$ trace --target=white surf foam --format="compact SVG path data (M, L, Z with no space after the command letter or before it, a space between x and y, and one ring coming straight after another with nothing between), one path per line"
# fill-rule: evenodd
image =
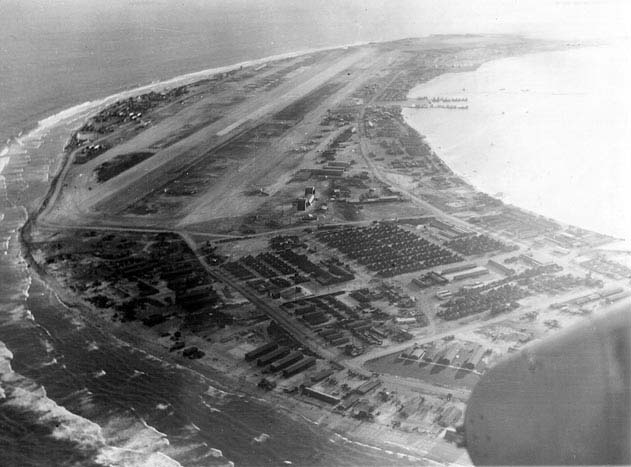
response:
M9 156L4 156L4 153L6 153L8 152L8 148L6 146L3 150L3 155L1 156L0 157L0 172L1 174L3 170L6 165L10 160Z
M49 340L45 339L41 339L42 344L43 344L45 349L48 354L52 353L54 351L54 347L52 343Z
M53 433L54 437L75 442L86 447L98 449L97 461L104 465L119 466L176 466L181 465L160 450L170 445L166 436L143 421L141 430L137 425L132 430L110 430L71 412L48 397L44 388L12 370L10 363L13 355L0 341L0 395L4 402L37 415L41 422L55 427ZM13 139L0 149L0 172L4 171L13 158L25 156L29 147L38 148L52 129L61 126L77 126L90 115L117 101L143 93L187 84L241 67L254 66L323 50L341 48L361 43L337 47L306 50L272 56L192 73L128 90L100 99L84 102L40 120L34 129ZM12 318L34 320L30 310L23 306L14 309ZM217 399L231 394L209 386L207 394ZM211 448L213 457L220 458L224 455L220 450ZM22 297L27 298L30 285L29 276ZM99 346L90 344L87 350L96 350Z
M92 341L88 344L87 349L90 352L94 351L99 350L99 346L98 345L95 341Z
M190 429L198 432L202 430L195 424L191 422L191 423L186 427Z
M235 394L224 391L215 387L209 385L206 391L205 390L205 394L214 398L222 399L227 397L230 396L234 396Z
M383 452L387 454L417 462L423 462L423 465L427 465L431 464L436 465L443 465L439 463L425 458L421 458L408 454L393 451L376 446L352 440L337 433L332 438L328 440L334 443L338 440L340 440L346 443L352 444L377 451Z
M51 360L42 364L41 363L41 367L46 367L58 364L58 360L56 358L52 358Z
M210 412L214 413L219 412L221 412L221 410L214 407L207 403L203 400L202 399L202 404L208 408Z
M28 325L27 321L34 322L34 318L30 310L24 305L20 304L16 306L16 305L0 307L1 315L0 321L4 324L20 327L26 326ZM14 294L11 298L17 301L22 299L22 294Z
M2 161L13 155L24 154L24 145L29 144L35 144L48 134L50 130L59 125L64 124L78 123L93 114L117 101L152 91L158 92L171 88L190 84L203 79L209 78L215 75L235 70L241 68L261 65L285 59L294 58L316 52L328 50L344 49L349 47L364 45L369 42L362 41L333 47L312 48L254 59L220 67L210 68L178 76L168 79L132 88L103 98L87 101L60 111L39 121L36 127L25 135L21 135L8 141L6 145L0 150L0 174L3 168Z
M270 435L265 433L261 433L260 435L253 438L253 441L257 443L263 443L267 441L270 437Z
M35 415L39 423L52 428L52 436L57 439L71 441L88 450L96 450L98 453L96 461L102 465L127 467L146 466L164 466L173 467L181 465L162 451L169 446L167 437L143 420L139 421L133 419L127 420L120 418L112 420L107 426L103 428L96 423L71 412L48 397L44 387L17 373L11 368L12 352L0 341L0 397L5 405L17 408ZM91 395L90 391L85 388L68 397L79 398L80 403L84 405Z

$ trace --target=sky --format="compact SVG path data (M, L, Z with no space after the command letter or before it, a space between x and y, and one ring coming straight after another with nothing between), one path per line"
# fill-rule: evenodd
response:
M519 33L559 37L586 38L605 38L611 36L629 36L631 29L631 1L621 0L354 0L106 0L0 0L0 27L22 32L54 23L63 29L110 28L117 23L136 23L138 27L167 28L172 24L192 25L204 23L209 15L221 15L232 19L241 14L258 14L264 23L266 17L286 17L288 21L309 23L316 17L320 29L343 27L355 31L357 37L364 37L367 33L379 40L380 26L384 22L397 25L401 36L413 36L428 33ZM319 14L312 14L316 8Z
M65 106L153 81L203 69L289 52L370 41L380 41L445 33L509 33L569 40L621 38L631 36L631 0L0 0L0 142L22 130L30 122Z

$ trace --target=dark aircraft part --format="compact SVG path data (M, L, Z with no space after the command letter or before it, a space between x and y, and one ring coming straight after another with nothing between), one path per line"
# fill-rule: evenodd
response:
M630 396L631 336L631 311L625 310L611 313L526 348L488 371L475 388L469 401L465 419L466 444L472 461L478 465L535 465L620 464L631 465Z

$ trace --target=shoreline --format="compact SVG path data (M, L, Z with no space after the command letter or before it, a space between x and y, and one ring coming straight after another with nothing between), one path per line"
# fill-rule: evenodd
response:
M604 232L595 229L591 226L568 220L561 220L553 215L544 213L528 206L529 202L516 199L520 196L505 190L497 191L489 186L488 176L486 182L473 174L477 171L474 166L469 169L469 174L456 168L459 164L453 161L450 162L448 153L453 151L445 148L438 149L440 136L435 135L431 138L425 134L422 123L415 120L415 116L428 111L427 109L405 108L402 113L405 123L423 136L439 158L446 164L458 178L478 192L486 194L501 201L504 205L562 225L574 227L606 236L613 239L605 245L622 244L622 250L631 250L631 237L627 238L616 233ZM596 44L588 43L576 48L561 50L546 50L530 52L518 55L498 58L485 62L474 70L464 72L472 77L481 72L484 68L515 60L526 60L552 54L566 53L570 51L593 49L605 47L615 47L619 43L615 42L611 44ZM412 100L424 94L423 88L430 88L437 81L444 80L451 75L455 77L462 72L448 72L435 77L428 81L415 85L408 93L407 98ZM443 146L447 147L459 144L457 140L445 139ZM472 91L463 89L463 96L469 95ZM554 195L548 192L547 196L551 197ZM493 145L492 139L488 140Z
M411 462L421 462L443 465L432 459L426 458L427 452L422 452L402 446L392 446L375 437L367 436L358 436L351 432L341 432L332 428L329 423L312 419L310 416L315 410L320 419L325 414L320 407L298 400L290 400L272 392L264 392L248 381L232 378L215 368L196 361L179 359L153 340L149 330L134 333L132 329L125 329L126 324L115 325L86 302L64 289L35 259L32 254L32 230L40 214L46 210L64 169L73 151L63 150L63 157L59 161L55 175L51 180L48 191L35 210L27 210L27 221L19 228L18 235L20 256L25 260L32 279L39 281L53 296L56 301L70 313L77 313L82 321L87 313L94 321L91 326L108 337L131 347L135 350L177 368L192 372L208 383L209 387L226 394L241 397L250 397L255 400L270 405L295 421L314 425L333 438L368 449L384 453L397 459L406 459Z
M20 245L22 256L27 261L27 266L34 274L34 279L42 284L60 305L71 313L78 313L78 318L83 321L88 314L94 320L89 325L104 335L149 357L157 359L173 367L194 373L208 384L210 390L218 391L228 396L249 397L258 402L273 406L273 409L281 412L295 421L317 426L319 430L346 443L352 444L371 450L382 452L398 459L406 459L411 462L420 462L443 465L436 460L426 457L427 453L399 445L395 446L374 437L366 436L358 436L354 433L335 430L325 421L314 420L310 417L314 411L321 416L325 413L319 406L309 404L300 400L290 400L273 392L265 392L246 380L233 378L210 366L193 360L183 360L154 342L150 335L150 331L142 329L138 333L124 327L128 324L116 325L110 322L90 305L64 290L35 260L31 254L29 244L20 234Z
M39 120L31 126L21 129L18 135L9 137L7 141L0 145L0 158L11 157L10 149L13 144L21 145L23 139L36 136L55 124L76 117L85 112L90 112L82 118L86 119L98 111L99 107L111 105L120 100L136 96L137 94L191 84L197 81L208 78L220 73L226 73L244 67L263 65L277 61L325 51L335 50L375 43L375 41L359 41L357 42L328 47L305 49L262 57L212 68L208 68L178 75L160 80L156 80L146 84L124 86L122 90L106 96L96 98L64 108ZM2 173L2 166L0 166L0 176Z
M293 420L318 426L323 431L345 443L349 443L372 450L378 451L399 459L432 461L423 457L426 453L399 446L392 446L376 438L368 436L356 436L352 433L340 432L310 417L313 411L322 411L319 407L300 401L291 401L290 405L285 397L263 391L246 381L236 380L209 366L190 360L180 361L151 340L147 333L136 334L110 322L85 302L62 288L34 258L31 251L32 233L39 216L47 209L65 168L74 151L65 149L75 131L64 141L64 148L56 157L50 159L54 172L45 195L31 201L25 210L27 215L26 221L18 230L18 239L20 247L20 255L25 261L34 279L39 280L61 306L84 317L84 312L97 320L91 325L101 332L145 354L175 366L193 372L208 382L209 386L229 394L237 393L273 405L275 410L279 409ZM167 80L135 88L94 101L90 101L67 108L39 121L36 127L11 141L21 147L24 140L30 138L45 137L48 128L68 120L78 120L76 128L101 109L122 99L141 93L173 86L191 84L206 77L245 66L251 66L327 50L341 49L361 44L350 44L340 46L295 52L235 64L220 68L210 69L178 76ZM3 149L3 157L8 163L10 158L20 155L11 153L11 143ZM238 386L236 391L229 386L235 382Z
M187 360L184 364L176 358L166 353L164 349L150 340L145 333L135 334L129 330L111 323L83 301L62 288L33 257L31 250L32 233L38 217L46 210L64 169L73 151L64 150L63 155L56 164L56 172L43 199L35 200L32 204L39 203L37 209L27 211L27 220L19 230L19 237L21 253L39 280L41 280L62 305L80 313L85 312L97 318L99 323L95 325L101 332L109 332L112 337L126 343L136 349L174 365L185 368L198 374L205 379L222 387L231 382L235 382L240 386L237 391L245 395L264 400L295 419L303 418L310 423L318 425L332 434L340 436L360 445L367 446L363 443L379 444L379 440L368 438L352 439L354 434L340 433L312 420L304 414L310 412L306 409L306 404L300 401L294 401L287 406L287 399L281 396L262 392L257 388L245 381L235 380L206 365ZM386 445L378 447L374 446L368 447L384 450L392 450L391 446ZM136 92L153 89L150 87L143 87L132 90ZM149 86L163 86L171 80ZM203 79L197 73L185 76L197 75L196 79ZM416 129L406 120L406 125L413 129ZM330 50L347 46L324 49ZM415 454L401 454L406 456ZM423 460L431 462L428 458ZM233 69L240 65L236 64Z

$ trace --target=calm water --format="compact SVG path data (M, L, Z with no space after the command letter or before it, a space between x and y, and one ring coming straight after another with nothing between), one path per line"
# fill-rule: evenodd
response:
M507 202L562 221L625 239L631 239L631 185L628 180L631 175L631 88L631 68L627 60L629 42L612 46L594 47L558 52L535 54L490 62L473 72L446 74L411 90L411 96L455 96L468 98L469 109L465 111L437 109L418 110L410 109L405 112L410 123L426 137L439 156L475 186L492 195L498 194Z

